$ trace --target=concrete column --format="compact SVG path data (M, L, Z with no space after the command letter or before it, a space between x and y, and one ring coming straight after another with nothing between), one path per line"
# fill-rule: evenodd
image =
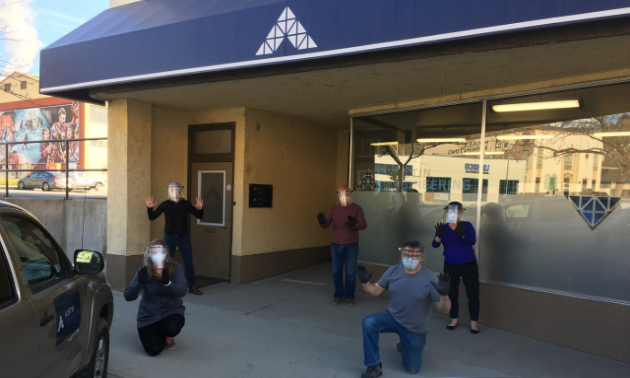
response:
M152 104L123 99L110 102L108 110L108 179L107 224L107 279L114 290L124 290L141 264L144 249L150 241L150 223L148 219L144 200L151 192L151 138Z

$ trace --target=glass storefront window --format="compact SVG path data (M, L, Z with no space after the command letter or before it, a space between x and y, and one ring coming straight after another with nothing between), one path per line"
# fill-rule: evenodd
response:
M630 242L630 233L624 231L630 227L630 101L630 83L562 92L487 102L485 138L481 140L482 103L477 103L357 118L353 122L355 147L360 140L361 150L352 157L351 168L355 202L363 207L369 227L360 238L360 259L379 263L394 264L399 262L398 247L408 240L418 240L427 248L426 266L435 271L442 271L443 251L431 248L435 224L444 220L444 205L450 201L461 201L466 209L462 218L480 229L476 247L481 278L485 280L618 300L630 301L630 255L625 251ZM568 98L579 100L580 107L512 112L493 112L494 104L534 103ZM479 190L480 175L484 179Z

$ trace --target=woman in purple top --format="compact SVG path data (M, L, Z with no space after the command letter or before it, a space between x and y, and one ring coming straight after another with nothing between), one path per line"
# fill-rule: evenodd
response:
M460 202L450 202L446 208L447 214L447 223L438 223L435 227L436 231L432 246L437 249L440 245L444 245L444 270L451 278L449 296L452 305L450 311L451 322L446 329L453 330L458 326L459 305L458 300L460 277L463 281L468 299L471 322L471 333L475 334L479 333L478 322L478 317L480 305L479 300L479 278L478 267L475 252L473 248L476 242L476 231L470 222L461 221L461 214L465 210Z

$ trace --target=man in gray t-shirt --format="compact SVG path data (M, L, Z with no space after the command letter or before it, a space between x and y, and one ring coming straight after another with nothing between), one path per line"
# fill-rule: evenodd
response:
M363 332L364 362L367 367L361 378L373 378L382 376L382 365L380 361L378 341L380 333L397 333L400 338L399 350L402 354L402 364L406 371L411 374L419 373L422 363L422 356L430 321L432 303L436 304L438 311L445 313L449 312L451 304L448 294L450 287L450 278L445 274L440 274L439 278L427 268L422 266L426 251L418 241L407 242L401 249L402 255L402 263L390 267L377 283L372 285L369 281L373 273L368 273L363 266L357 266L357 276L366 292L374 296L379 296L388 288L390 292L389 305L385 311L367 316L363 321Z

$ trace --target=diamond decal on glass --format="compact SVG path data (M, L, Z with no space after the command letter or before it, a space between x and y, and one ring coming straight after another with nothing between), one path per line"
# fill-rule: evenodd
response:
M621 199L620 197L603 197L581 196L567 196L567 199L574 205L576 209L589 225L593 229L601 223L609 213L611 213L618 204Z
M282 12L276 23L272 28L265 41L256 53L257 56L262 55L268 55L276 52L285 38L288 38L294 48L301 50L314 48L318 47L312 38L308 35L306 30L300 22L296 20L294 13L287 6Z
M360 181L357 186L357 189L363 189L367 186L369 185L372 189L376 189L377 188L377 184L371 171L369 170L368 169Z

